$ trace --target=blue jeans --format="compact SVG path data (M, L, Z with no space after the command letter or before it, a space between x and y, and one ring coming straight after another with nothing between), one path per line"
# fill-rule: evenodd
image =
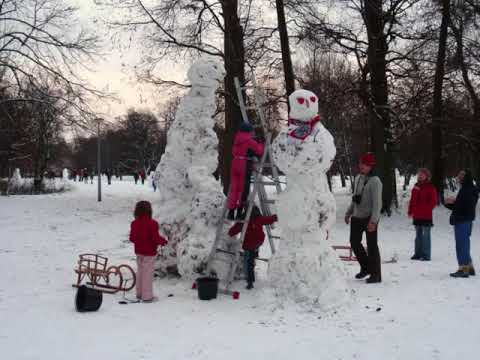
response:
M472 231L472 222L461 222L463 223L458 223L454 225L455 238L456 244L456 252L458 264L459 266L463 266L471 264L472 260L470 254L470 238Z
M415 251L414 255L418 257L424 258L426 260L431 260L431 226L424 226L416 225Z

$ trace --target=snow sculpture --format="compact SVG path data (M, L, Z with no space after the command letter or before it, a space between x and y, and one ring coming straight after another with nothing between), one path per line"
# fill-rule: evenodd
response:
M327 231L333 225L336 209L335 200L329 190L326 174L336 154L336 150L332 136L321 123L318 114L318 97L308 90L297 90L290 95L289 102L291 110L288 129L283 129L272 145L273 155L277 166L286 174L287 189L278 196L278 213L280 225L282 229L282 242L277 252L270 261L269 270L270 280L277 296L288 298L303 304L325 308L339 303L346 299L349 292L345 280L345 273L343 265L327 240Z
M12 176L9 181L9 187L10 191L18 191L22 188L24 184L24 180L21 175L20 170L19 168L16 168Z
M64 168L62 172L62 178L65 182L66 181L68 180L70 175L70 171L66 168Z
M169 244L159 250L159 268L164 272L178 271L183 277L193 277L205 267L205 263L214 241L216 228L221 216L222 206L225 199L221 186L212 175L217 168L218 160L218 139L214 129L214 115L216 107L215 92L225 75L223 66L212 60L200 59L191 66L187 75L192 87L180 103L173 123L168 131L166 151L157 167L154 177L160 196L160 201L154 215L158 217L162 233L168 238Z

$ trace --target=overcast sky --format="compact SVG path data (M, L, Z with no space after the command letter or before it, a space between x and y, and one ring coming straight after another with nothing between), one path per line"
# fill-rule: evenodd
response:
M110 118L119 115L124 114L129 107L145 108L157 112L160 104L165 103L168 98L168 94L159 92L154 87L141 84L136 80L133 68L139 61L138 49L133 48L127 51L120 51L110 40L111 34L104 24L104 20L107 16L93 0L66 0L79 8L79 15L81 26L93 31L102 38L102 49L104 56L94 63L89 65L92 71L83 73L83 77L98 89L113 92L119 98L119 102L97 103L93 105L97 110L103 112ZM186 82L186 65L166 63L164 76L182 82ZM124 35L128 40L128 34Z

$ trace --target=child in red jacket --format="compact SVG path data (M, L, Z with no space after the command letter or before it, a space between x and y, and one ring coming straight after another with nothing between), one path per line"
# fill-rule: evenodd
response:
M230 220L234 220L234 212L237 208L237 218L241 217L242 201L242 195L247 173L247 154L250 149L256 156L262 156L264 149L264 144L255 141L253 137L253 126L245 122L240 125L239 130L235 136L232 151L233 158L231 164L230 182L231 180L230 190L228 196L227 206L229 210L228 217Z
M253 206L251 215L246 232L242 247L244 251L244 267L247 279L247 289L252 289L255 281L255 275L254 271L255 263L255 259L258 255L258 249L263 244L265 237L263 230L263 226L272 224L278 220L277 215L267 216L262 216L258 206ZM229 230L228 234L233 237L242 231L243 223L236 222Z
M416 229L415 248L415 252L411 259L416 260L431 261L431 228L433 225L433 218L432 213L437 204L437 190L431 182L431 175L429 170L424 168L418 169L417 182L412 190L408 213L409 217L413 218L413 223Z
M145 302L151 302L155 300L153 293L153 280L154 264L158 246L164 246L168 243L166 239L159 235L159 226L157 222L152 219L152 211L151 204L147 201L141 201L136 204L134 215L135 219L131 224L131 229L129 238L134 244L135 253L137 257L136 298Z

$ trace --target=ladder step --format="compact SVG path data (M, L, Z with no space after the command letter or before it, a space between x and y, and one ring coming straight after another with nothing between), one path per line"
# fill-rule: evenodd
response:
M266 199L262 199L262 202L266 204L275 204L276 201L274 200Z
M245 224L243 223L247 223L250 221L242 220L229 220L225 218L224 220L224 224L238 223Z
M256 182L262 185L276 185L280 182L272 181L258 181Z

